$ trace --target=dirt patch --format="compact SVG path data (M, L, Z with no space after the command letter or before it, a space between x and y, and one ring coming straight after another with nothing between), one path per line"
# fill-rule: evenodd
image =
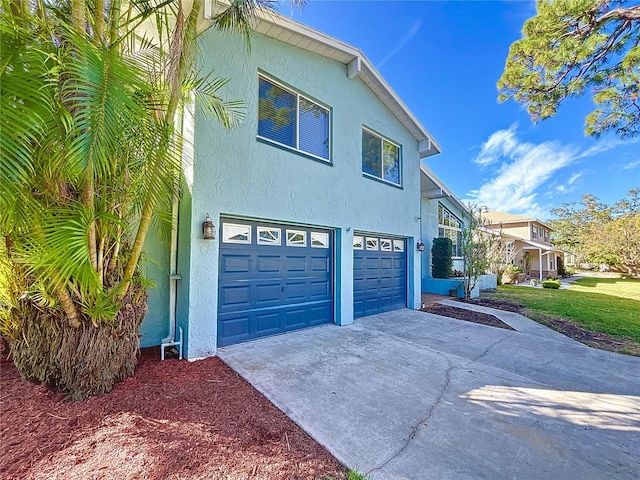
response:
M65 403L62 396L22 380L12 362L3 358L0 367L0 478L8 479L169 479L346 479L345 469L319 444L217 357L195 362L170 360L160 363L158 349L150 349L143 352L134 376L116 386L112 392L80 402Z
M568 320L560 318L544 316L526 310L526 306L518 303L492 298L477 298L472 301L475 304L522 314L541 324L553 329L575 340L594 348L637 356L640 356L640 348L634 341L623 338L617 338L604 333L590 331L583 328Z
M617 338L604 333L586 330L570 321L558 318L544 316L537 314L529 314L528 316L539 323L559 332L573 339L591 347L614 352L636 356L640 356L640 347L634 341L623 338Z
M492 298L481 298L474 298L471 303L481 306L498 309L521 314L526 310L526 306L522 304L511 302L505 301L500 299Z
M514 330L514 329L494 316L489 314L486 314L465 309L437 303L432 303L424 306L421 310L422 311L448 317L489 326L510 330Z

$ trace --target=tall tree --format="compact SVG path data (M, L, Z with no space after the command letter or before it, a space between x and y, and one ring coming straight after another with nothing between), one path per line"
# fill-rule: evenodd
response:
M106 392L117 382L133 374L139 342L138 329L146 310L146 281L138 271L144 243L153 221L166 230L172 202L179 197L181 180L180 133L174 127L187 93L194 91L203 108L229 128L242 120L241 103L224 101L218 94L227 81L206 75L198 77L195 63L197 23L203 0L135 0L130 2L69 0L53 1L0 0L0 230L6 245L0 252L0 275L9 276L0 295L0 333L9 338L14 360L23 377L69 393L73 399ZM225 6L213 22L218 28L251 33L251 19L261 10L275 7L271 0L235 0ZM156 25L155 32L144 31L142 25Z
M585 133L594 137L610 130L620 137L632 137L640 132L640 5L631 5L626 0L537 0L537 15L526 21L521 39L511 45L504 72L498 82L499 98L503 102L511 97L525 105L532 119L536 121L555 115L561 102L570 97L576 97L588 93L592 94L596 107L585 119Z
M552 242L556 245L578 255L581 262L597 265L605 265L636 275L640 275L640 189L631 189L625 198L612 205L601 203L596 196L585 194L580 202L566 203L550 212L555 216L549 223L553 227Z

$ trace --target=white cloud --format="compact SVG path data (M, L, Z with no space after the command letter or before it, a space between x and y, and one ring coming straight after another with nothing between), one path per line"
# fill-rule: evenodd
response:
M567 182L568 185L572 185L578 179L583 176L585 172L584 171L580 171L575 173L570 176Z
M630 162L631 163L624 164L620 166L623 170L630 170L638 166L640 166L640 159L638 159L638 160Z
M555 194L566 194L570 193L574 191L576 187L575 187L574 183L586 173L586 171L580 171L572 174L568 179L565 184L556 185L552 185L549 187L555 187ZM552 196L551 191L547 196Z
M482 144L480 152L474 159L475 163L483 167L492 167L493 177L489 179L477 189L468 192L468 200L479 205L487 205L490 209L544 218L548 209L538 203L539 189L555 175L563 184L546 186L560 194L569 193L574 188L573 184L586 172L575 172L568 176L556 174L580 159L597 154L619 145L618 141L602 142L582 152L576 145L565 145L556 141L548 141L540 143L524 142L519 139L516 133L517 125L512 125L509 129L496 131Z
M380 69L394 56L400 52L405 46L419 31L422 25L422 20L417 20L412 26L395 48L388 54L378 63L377 68Z

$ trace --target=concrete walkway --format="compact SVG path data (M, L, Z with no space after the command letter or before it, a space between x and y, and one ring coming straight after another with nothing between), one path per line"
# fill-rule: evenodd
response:
M326 326L219 349L219 356L256 387L346 465L377 479L507 479L578 478L637 479L640 471L640 358L591 349L517 314L473 306L477 310L494 313L519 331L508 331L407 309L364 318L349 327Z

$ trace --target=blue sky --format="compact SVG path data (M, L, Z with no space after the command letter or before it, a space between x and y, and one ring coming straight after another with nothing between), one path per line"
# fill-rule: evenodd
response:
M520 38L523 21L535 14L535 1L408 1L310 0L303 10L293 9L283 2L281 13L359 48L375 66L442 147L442 153L426 160L427 165L462 199L497 210L549 219L550 209L564 202L577 201L584 193L592 193L608 204L624 197L628 189L640 187L640 138L624 142L611 135L595 140L584 136L584 119L594 106L589 96L562 103L557 115L536 125L532 123L523 107L513 101L498 104L496 83L502 72L510 44Z

